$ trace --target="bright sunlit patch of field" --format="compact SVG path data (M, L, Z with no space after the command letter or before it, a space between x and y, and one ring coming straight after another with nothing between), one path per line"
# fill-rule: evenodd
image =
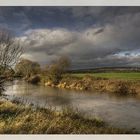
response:
M127 80L140 80L140 72L107 72L103 73L75 73L71 75L78 77L82 77L86 75L90 75L96 77L104 78L115 79L120 79L124 80L122 79Z

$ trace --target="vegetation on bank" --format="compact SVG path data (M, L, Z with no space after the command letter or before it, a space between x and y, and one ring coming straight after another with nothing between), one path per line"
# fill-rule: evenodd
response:
M0 134L129 134L136 133L135 131L129 130L116 128L109 126L104 122L101 120L96 118L90 119L83 117L84 116L77 112L74 112L70 109L64 109L64 110L60 112L56 111L53 111L50 109L35 108L28 106L18 105L14 103L7 101L2 101L1 99L0 104Z
M16 66L16 72L21 74L24 78L26 80L31 83L36 84L40 83L45 85L54 87L71 89L82 90L96 90L102 92L106 92L113 93L117 95L136 95L140 93L140 83L138 79L139 79L140 73L112 73L104 73L84 74L78 73L74 74L70 73L67 73L67 70L70 65L70 60L66 57L62 56L64 57L61 57L57 60L53 61L51 64L46 66L46 68L42 69L40 67L36 62L33 62L28 60L22 59ZM132 80L127 80L129 79L134 79ZM24 65L24 70L23 68Z
M140 95L140 82L136 81L121 80L102 78L98 78L88 75L83 76L85 77L78 77L67 75L65 75L60 81L57 85L54 85L51 81L44 83L45 85L54 87L63 88L79 90L88 90L93 91L91 90L102 92L112 93L116 95L126 96L127 95L135 96L136 95Z

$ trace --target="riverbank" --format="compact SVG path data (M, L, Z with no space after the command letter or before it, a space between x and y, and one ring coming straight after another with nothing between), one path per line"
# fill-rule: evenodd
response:
M72 111L72 109L64 109L64 110L60 112L49 109L37 108L35 108L31 106L27 106L20 104L12 103L12 102L0 99L0 134L128 134L137 133L132 130L121 129L112 127L107 124L103 121L99 119L95 118L89 119L85 117L84 116L84 115L76 111Z
M93 90L95 91L112 93L118 95L126 96L127 95L136 96L136 95L140 96L140 81L128 80L111 79L105 78L99 78L88 75L86 75L83 77L78 77L69 75L65 75L58 84L54 84L50 81L46 81L42 84L46 84L44 85L48 86L62 88L70 89L81 90Z

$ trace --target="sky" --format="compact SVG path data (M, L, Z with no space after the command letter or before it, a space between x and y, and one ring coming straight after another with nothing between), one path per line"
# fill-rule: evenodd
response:
M97 7L93 6L87 7L56 7L52 6L44 7L16 7L0 7L0 28L5 28L15 33L16 38L20 40L21 44L24 48L25 52L22 56L23 57L30 60L39 62L41 65L45 65L58 58L63 55L68 56L71 60L72 65L71 68L76 69L83 69L99 67L125 67L129 66L133 67L140 67L140 7L109 7L105 6Z

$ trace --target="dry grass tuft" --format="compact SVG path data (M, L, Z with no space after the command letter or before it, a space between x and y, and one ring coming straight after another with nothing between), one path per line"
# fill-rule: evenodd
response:
M0 133L3 134L110 134L131 133L135 133L129 130L124 130L107 126L102 120L94 118L95 119L88 119L82 116L77 112L75 112L70 109L65 109L61 112L57 112L47 109L36 108L26 107L22 105L18 105L10 102L8 101L0 101Z

